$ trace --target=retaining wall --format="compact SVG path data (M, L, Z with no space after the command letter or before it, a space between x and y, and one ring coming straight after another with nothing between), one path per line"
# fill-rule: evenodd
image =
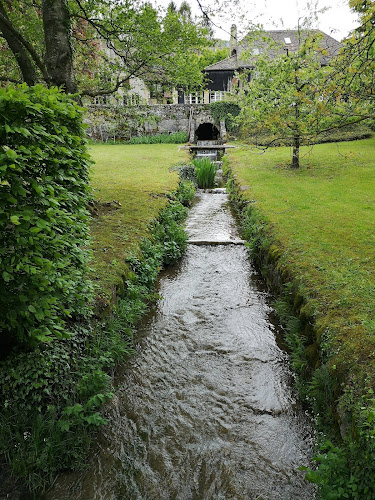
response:
M165 133L184 132L187 134L190 142L194 142L194 134L199 125L203 123L215 123L211 114L209 105L199 104L190 105L188 104L172 104L170 105L113 106L93 106L87 109L85 121L88 126L87 135L96 140L106 141L110 139L125 140L135 136ZM223 123L219 124L215 124L219 129L221 138L225 140L225 128Z

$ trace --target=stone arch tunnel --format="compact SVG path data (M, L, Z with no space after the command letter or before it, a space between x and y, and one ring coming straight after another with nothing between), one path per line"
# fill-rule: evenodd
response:
M195 131L195 141L210 141L214 140L215 141L219 139L220 137L220 133L218 129L215 125L211 123L205 122L206 123L201 123Z

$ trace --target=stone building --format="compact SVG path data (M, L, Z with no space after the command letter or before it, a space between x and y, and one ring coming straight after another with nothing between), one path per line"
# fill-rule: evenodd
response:
M126 93L120 89L116 97L98 98L95 105L104 108L108 105L116 103L121 110L122 117L108 118L107 130L118 129L118 122L127 123L128 129L123 136L184 131L188 134L189 141L193 142L201 136L209 135L224 140L226 135L224 124L214 123L208 104L224 100L226 96L239 82L238 75L246 69L249 78L256 76L255 65L257 56L266 52L271 58L297 51L305 36L315 35L321 49L321 65L327 65L338 52L341 46L340 42L318 30L299 31L295 30L274 30L261 33L250 33L241 40L238 40L236 26L232 25L229 57L205 68L207 79L206 87L203 91L187 94L180 90L164 88L161 82L148 86L139 78L130 78L129 89ZM92 134L100 137L104 129L103 114L95 126L93 118L89 119L92 130L99 127L102 131ZM273 43L270 50L269 39ZM111 112L116 116L116 110ZM91 110L91 117L95 114Z
M308 36L315 36L318 42L322 53L321 60L321 65L327 65L332 58L337 54L342 44L330 36L318 30L299 31L297 30L278 30L266 31L262 34L250 33L242 41L237 41L237 30L234 24L231 31L230 50L230 57L204 68L209 80L208 81L207 88L210 96L215 100L220 100L224 98L226 93L231 91L238 83L238 78L235 76L246 70L249 72L249 78L252 78L257 56L267 52L270 57L277 57L281 55L295 52L299 47L304 38ZM270 49L270 41L272 45ZM220 99L216 98L220 95ZM267 41L263 35L268 39Z
M236 26L232 25L231 38L229 42L230 52L229 57L205 68L207 79L206 88L202 91L193 92L188 94L181 90L166 88L161 81L148 85L139 78L130 78L129 83L129 89L126 93L120 89L116 100L125 105L188 104L207 104L223 100L238 82L236 75L244 70L253 71L257 55L267 52L271 58L296 51L303 40L307 35L316 35L323 53L322 58L322 65L326 65L337 53L341 46L340 42L319 30L300 31L296 30L271 30L260 33L252 32L245 36L242 40L238 40ZM111 97L102 97L96 99L96 104L109 104ZM273 44L273 48L269 50L269 43L264 37L268 38Z

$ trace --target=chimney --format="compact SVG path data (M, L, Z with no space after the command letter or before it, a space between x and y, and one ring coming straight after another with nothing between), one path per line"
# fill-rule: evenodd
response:
M237 27L234 23L231 27L230 46L230 56L232 56L236 54L237 52L236 48L238 43L237 36Z

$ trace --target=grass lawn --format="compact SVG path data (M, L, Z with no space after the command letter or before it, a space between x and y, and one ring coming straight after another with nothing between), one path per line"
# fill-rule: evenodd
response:
M187 159L187 153L174 144L156 144L154 145L91 145L89 151L95 163L92 168L91 180L94 191L94 199L99 202L96 208L98 215L93 217L91 225L91 232L93 255L93 276L99 286L99 291L109 297L114 292L115 286L121 284L121 276L126 269L124 261L131 251L148 232L147 226L149 221L154 218L166 203L165 194L177 186L178 174L169 170L173 166Z
M375 201L375 138L337 144L326 144L302 149L302 168L297 172L286 167L291 161L291 149L286 147L270 149L263 154L244 145L238 145L236 149L230 150L229 161L241 185L246 188L244 192L247 199L255 201L256 205L265 216L283 250L282 260L291 270L308 300L309 309L314 312L318 332L323 334L322 342L328 342L330 352L335 354L335 360L345 368L350 365L357 368L362 367L361 373L368 374L373 384L375 380Z

